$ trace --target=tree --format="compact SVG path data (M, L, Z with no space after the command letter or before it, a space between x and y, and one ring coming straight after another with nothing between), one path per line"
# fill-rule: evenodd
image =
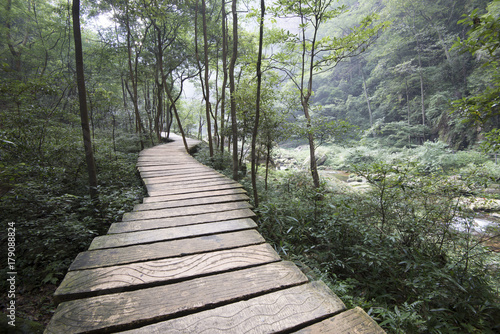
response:
M238 155L238 132L237 123L236 108L237 110L236 101L236 94L235 71L236 62L238 54L238 28L237 5L237 0L232 0L233 31L233 47L232 54L230 62L229 70L230 92L230 101L232 133L232 158L233 164L232 168L233 174L233 179L238 181L239 177L238 174L239 170Z
M97 172L93 153L91 137L89 125L87 105L85 83L84 72L83 55L80 22L80 0L73 0L72 13L74 38L75 44L75 55L76 65L77 81L79 96L80 112L82 132L87 166L89 179L89 187L90 195L93 201L98 201L97 182Z
M279 0L276 4L275 15L281 16L296 17L300 20L299 34L288 33L285 46L286 50L293 58L281 57L282 61L291 63L292 67L284 68L287 75L292 81L299 93L301 106L306 120L306 135L308 140L310 152L310 171L316 188L320 187L320 180L316 162L315 149L315 136L312 124L311 98L313 94L313 80L315 75L335 67L342 59L356 55L364 51L373 41L378 31L385 25L381 23L374 25L375 15L368 16L363 19L359 26L352 28L349 33L341 37L325 36L321 38L319 34L322 27L327 21L339 16L347 10L345 6L340 6L332 9L334 0L319 1L311 0L292 1L288 0ZM298 66L298 75L294 72Z
M454 102L454 112L459 114L466 122L486 127L485 142L483 146L486 151L498 152L500 148L500 132L498 128L500 124L500 55L498 51L500 48L500 1L496 0L489 3L486 14L479 16L477 8L458 23L471 27L467 34L468 38L463 40L458 38L453 48L459 48L464 52L469 52L480 60L483 64L482 66L487 69L492 73L490 82L486 82L480 91L476 91L473 95Z
M259 33L259 38L258 57L256 67L257 83L256 102L255 117L255 121L252 135L251 154L251 171L252 185L254 197L254 201L255 207L258 207L259 203L257 187L256 181L257 173L257 162L256 147L260 116L261 89L262 77L262 69L261 69L263 46L264 25L265 9L265 0L261 0L260 8Z

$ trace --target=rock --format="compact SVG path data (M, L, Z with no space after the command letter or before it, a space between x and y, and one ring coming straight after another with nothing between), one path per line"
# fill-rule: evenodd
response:
M34 321L29 320L16 317L15 323L15 327L8 325L8 319L6 316L2 316L0 323L0 333L17 334L39 334L43 333L44 329L43 325Z
M484 211L489 212L496 211L500 211L500 200L481 198L468 197L460 200L461 204L465 206L470 210L477 211Z
M367 181L364 177L353 174L351 174L347 180L346 182L351 183L355 182L362 183L366 183Z
M328 158L326 154L325 154L322 156L318 159L317 158L316 164L317 162L317 166L321 166L326 162L327 158Z

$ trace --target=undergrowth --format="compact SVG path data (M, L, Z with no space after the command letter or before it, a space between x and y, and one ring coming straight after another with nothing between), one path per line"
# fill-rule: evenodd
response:
M0 219L3 226L15 226L15 238L16 242L15 263L19 279L19 292L25 296L45 291L44 286L50 284L58 284L66 273L69 266L78 253L86 250L95 236L106 233L111 223L121 220L123 213L132 210L134 205L144 196L144 189L135 167L139 148L137 139L130 135L122 134L115 139L115 150L105 133L95 139L95 156L98 173L99 202L97 206L92 203L88 194L87 173L82 141L66 138L57 145L53 144L35 157L28 155L33 151L26 149L25 154L19 145L14 146L7 143L0 143L1 160L0 165L2 171L0 184L7 185L11 189L0 198ZM1 249L7 249L7 234L2 234L0 245ZM5 261L1 270L6 278L7 265ZM20 317L27 316L21 306L18 310ZM1 285L3 291L7 291L5 280Z
M460 156L461 168L447 168L449 173L444 172L445 159L441 160L441 166L430 156L414 161L392 159L388 161L374 160L351 168L358 174L364 176L371 186L366 192L333 193L325 182L319 189L314 188L309 173L302 171L272 172L268 191L263 190L263 180L259 179L260 204L257 210L259 231L283 258L294 261L302 268L308 268L313 277L324 280L348 307L361 306L389 333L496 333L500 331L500 306L498 255L493 262L491 252L480 243L471 228L475 214L464 206L462 199L481 190L496 178L496 171L471 165L470 160L484 160L483 158ZM434 161L431 173L425 161Z

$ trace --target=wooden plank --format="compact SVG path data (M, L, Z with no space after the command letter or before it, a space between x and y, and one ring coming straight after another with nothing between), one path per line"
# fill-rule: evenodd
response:
M164 162L163 163L159 163L155 165L139 166L138 169L141 173L146 172L155 172L168 171L186 169L190 170L194 168L194 167L208 170L213 172L217 172L216 171L204 165L197 162L195 163L191 162L181 163L183 164L176 163L176 164Z
M291 262L279 262L242 270L203 277L173 284L126 292L93 297L71 301L61 303L46 329L46 333L86 333L96 331L108 331L134 328L171 318L182 312L193 311L240 300L282 288L298 285L307 282L307 277Z
M70 271L117 265L152 260L161 259L204 252L228 249L258 244L265 242L262 236L255 230L246 230L241 231L191 238L187 243L185 239L174 240L143 245L136 245L126 247L80 252L69 268Z
M175 156L170 152L160 153L152 155L147 155L139 156L138 161L139 163L144 162L157 162L172 161L178 163L176 164L189 162L191 161L195 161L195 159L190 157L186 157L181 155Z
M182 176L176 175L171 175L167 176L155 176L143 178L143 182L146 183L152 180L162 181L167 182L172 182L184 181L188 178L187 177L183 175ZM204 179L209 178L215 176L222 176L221 174L213 171L207 171L203 172L195 173L189 176L189 180L200 179Z
M196 215L198 214L207 213L221 212L222 216L224 211L226 211L250 208L253 207L247 202L234 202L230 203L215 204L205 205L201 205L188 207L182 210L179 210L175 208L170 209L166 209L147 211L141 211L125 213L122 219L123 221L138 220L174 217Z
M242 188L231 188L227 189L197 192L185 194L178 194L168 195L149 197L145 197L143 200L143 204L156 203L160 202L175 201L179 200L199 198L206 197L212 197L228 195L241 194L247 194L246 190Z
M184 176L186 180L189 176L195 176L199 174L195 171L183 171L181 174L180 172L176 173L172 173L172 171L168 170L161 170L163 171L158 171L140 172L142 180L143 179L155 178L159 177L174 176L180 177ZM207 172L214 173L214 171L204 170L206 169L200 169L200 172L204 172L203 173Z
M181 257L102 268L74 271L68 273L55 293L56 298L58 303L62 301L124 291L175 282L204 275L225 272L231 270L240 269L280 261L280 257L268 243L240 248L192 255Z
M203 182L198 182L182 185L169 186L160 184L161 185L146 185L149 193L165 192L167 190L172 193L173 191L186 189L189 188L193 188L197 189L209 186L215 186L229 184L237 185L238 183L229 179L225 178L221 178L220 180Z
M228 183L216 184L208 185L202 184L198 187L188 188L168 189L164 189L152 192L149 193L149 198L157 197L162 196L168 196L175 195L192 193L208 191L214 191L219 190L230 189L243 188L242 184L230 182Z
M233 181L222 175L214 174L204 179L197 178L195 174L189 174L189 176L184 175L176 179L170 179L164 180L160 177L156 178L143 179L144 183L147 187L156 187L181 188L184 186L192 187L193 186L199 186L200 184L213 183L218 183L222 182Z
M314 282L279 291L236 303L170 320L124 332L130 334L169 333L175 334L196 333L271 333L287 331L303 324L320 320L335 313L342 311L345 307L341 300L322 282ZM337 333L335 330L327 333Z
M213 171L204 171L200 173L196 171L191 171L180 173L173 173L166 171L160 172L142 172L141 177L145 183L152 179L165 178L165 180L188 180L200 177L200 176L204 176L208 174L220 176L224 176L221 174L219 174Z
M138 204L134 206L134 211L155 210L160 209L185 207L187 206L200 205L220 203L224 203L240 201L248 201L251 199L245 194L231 194L233 195L218 196L206 197L187 199L174 200L166 202L162 202L143 204Z
M192 172L205 172L219 173L214 170L206 166L199 164L201 165L190 163L188 164L177 165L165 166L161 166L161 169L156 168L151 166L152 167L145 168L147 167L139 168L141 175L147 175L153 173L163 173L166 175L170 173L174 175L177 174L182 174Z
M155 170L161 170L161 167L170 168L174 166L179 166L186 165L191 163L189 161L183 162L182 161L180 165L179 162L172 161L172 159L167 160L163 161L147 161L137 162L136 165L137 169L146 168L152 167L154 171Z
M296 333L307 334L331 333L346 334L350 333L363 334L384 334L385 332L374 320L359 307L349 310L331 318L305 328L296 332Z
M88 250L121 247L140 244L147 244L162 241L179 239L227 232L256 228L257 226L252 219L246 218L247 219L232 220L226 221L184 226L169 228L124 233L105 235L94 238Z
M123 222L113 223L109 229L108 234L120 233L155 229L197 224L244 218L251 218L255 217L255 213L249 209L238 210L226 211L222 214L217 212L190 216L168 218L164 218L144 220L138 220Z

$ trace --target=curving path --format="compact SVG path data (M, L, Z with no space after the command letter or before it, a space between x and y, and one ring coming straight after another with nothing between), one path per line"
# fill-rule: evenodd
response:
M173 135L174 142L153 147L141 152L137 165L148 191L149 196L131 212L124 215L122 222L113 224L106 235L95 238L87 251L78 255L55 294L60 303L45 333L106 333L115 332L138 333L256 333L284 332L317 333L385 333L361 308L346 310L341 300L321 282L309 282L306 276L291 262L282 261L278 255L257 231L248 197L240 184L201 164L186 153L180 137ZM197 145L198 141L188 140L189 147Z

